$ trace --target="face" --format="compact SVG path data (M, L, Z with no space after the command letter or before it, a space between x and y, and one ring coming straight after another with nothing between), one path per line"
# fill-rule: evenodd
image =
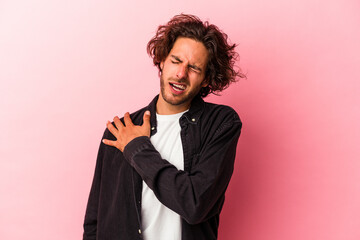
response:
M161 88L160 95L158 103L167 105L180 111L184 111L189 107L192 100L199 92L201 88L207 86L205 79L205 74L208 57L208 51L202 43L192 39L180 37L176 40L173 47L165 60L160 65L161 69L162 69L160 78Z

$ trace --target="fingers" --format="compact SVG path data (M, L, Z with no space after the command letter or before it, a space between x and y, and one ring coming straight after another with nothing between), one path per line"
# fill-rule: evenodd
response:
M109 120L106 125L109 131L116 137L117 135L118 130L113 126ZM115 123L115 119L114 117L114 121ZM120 128L117 126L116 124L117 128ZM122 124L121 121L120 124Z
M116 146L116 141L109 140L107 139L103 139L102 142L107 145L112 146Z
M132 126L133 124L131 119L130 116L129 112L126 112L124 116L124 121L126 126Z
M147 112L146 110L143 116L143 126L150 128L150 111L147 110Z
M119 130L123 127L124 127L123 123L121 122L118 116L115 116L113 119L115 125L118 130Z
M114 124L109 121L107 122L107 126L108 130L112 133L116 140L114 141L107 139L103 139L102 142L107 145L115 147L122 151L126 145L136 137L145 136L150 137L150 126L151 128L150 119L150 111L146 111L143 116L143 123L141 126L137 125L134 125L132 121L128 112L124 116L124 124L116 115L113 120Z

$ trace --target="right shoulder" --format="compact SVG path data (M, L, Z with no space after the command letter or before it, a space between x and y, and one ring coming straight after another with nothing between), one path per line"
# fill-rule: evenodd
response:
M144 107L130 114L131 119L135 125L139 125L142 124L143 116L143 115L148 108L146 107ZM104 132L103 139L116 140L115 138L110 131L106 128ZM123 118L123 117L119 119L124 123ZM115 126L113 120L111 123Z

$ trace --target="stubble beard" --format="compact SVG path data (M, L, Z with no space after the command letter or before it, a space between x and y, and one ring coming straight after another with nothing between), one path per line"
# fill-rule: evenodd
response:
M189 104L193 99L193 98L197 96L200 91L202 87L200 86L191 90L186 94L182 94L183 96L176 95L171 92L168 94L170 94L174 97L177 97L177 99L170 99L166 94L164 79L162 73L160 77L160 82L161 94L165 102L166 102L169 104L176 106L181 105L188 102ZM186 80L184 80L179 82L185 82L186 84Z

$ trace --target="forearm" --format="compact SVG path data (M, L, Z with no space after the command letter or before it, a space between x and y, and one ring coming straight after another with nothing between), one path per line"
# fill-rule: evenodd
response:
M221 147L217 141L211 144L199 155L198 164L192 168L192 172L180 171L167 161L161 158L160 154L153 146L148 138L144 137L136 138L125 147L124 156L135 169L155 194L162 203L179 214L190 223L197 223L203 221L207 218L217 214L222 203L221 198L225 191L232 174L236 147L239 132L236 128L228 134L226 142L221 142Z

